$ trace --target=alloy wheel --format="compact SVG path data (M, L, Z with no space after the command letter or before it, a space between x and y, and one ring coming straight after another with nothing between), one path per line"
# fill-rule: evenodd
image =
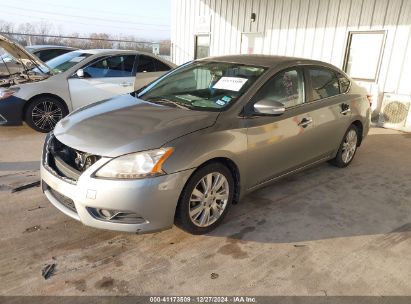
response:
M52 130L57 123L63 116L63 112L61 108L52 101L44 101L37 104L33 109L31 114L33 123L40 129L49 131Z
M346 136L343 143L342 150L342 159L345 164L349 163L352 159L355 153L357 146L358 139L357 136L357 132L353 129L351 129L346 135Z
M226 208L229 197L229 184L226 178L223 174L216 172L212 172L203 177L194 188L190 197L189 206L189 215L193 224L199 227L208 227L217 221L223 213Z

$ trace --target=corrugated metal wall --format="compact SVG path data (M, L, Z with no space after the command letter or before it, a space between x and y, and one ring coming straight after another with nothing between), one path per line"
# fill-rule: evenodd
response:
M199 16L211 17L211 32L210 55L220 55L240 53L241 39L241 33L254 32L263 34L263 53L270 54L303 57L322 60L342 68L346 51L347 39L349 31L367 30L386 30L387 34L378 81L378 93L387 92L411 95L411 41L410 37L411 13L411 0L173 0L172 27L171 39L172 43L172 58L175 63L181 64L194 58L194 38L196 33ZM256 13L257 17L255 22L250 21L251 13Z

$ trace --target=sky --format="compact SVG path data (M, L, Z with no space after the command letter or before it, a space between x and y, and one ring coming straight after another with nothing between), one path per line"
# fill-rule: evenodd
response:
M11 1L7 0L0 0L0 20L11 22L17 25L21 23L32 22L40 22L44 21L53 25L53 32L61 34L69 34L75 32L82 34L88 34L94 32L100 32L116 35L133 35L137 37L155 41L170 38L171 0L15 0Z

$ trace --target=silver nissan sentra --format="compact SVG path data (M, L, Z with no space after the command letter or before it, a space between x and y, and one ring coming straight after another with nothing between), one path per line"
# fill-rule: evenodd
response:
M236 56L212 57L187 63L173 70L140 91L106 100L77 110L59 122L54 131L47 136L43 151L41 173L43 191L51 203L65 214L89 226L106 229L141 233L169 229L174 223L192 234L207 233L220 224L234 202L238 202L245 194L288 175L325 161L342 168L350 164L357 149L369 131L370 102L367 93L338 68L322 62L296 58L256 55L240 55Z

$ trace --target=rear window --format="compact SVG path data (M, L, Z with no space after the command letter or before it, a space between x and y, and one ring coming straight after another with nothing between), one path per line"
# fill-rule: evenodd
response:
M340 84L336 74L334 71L328 69L318 68L309 68L308 73L311 81L312 95L311 101L314 101L334 96L340 94Z

